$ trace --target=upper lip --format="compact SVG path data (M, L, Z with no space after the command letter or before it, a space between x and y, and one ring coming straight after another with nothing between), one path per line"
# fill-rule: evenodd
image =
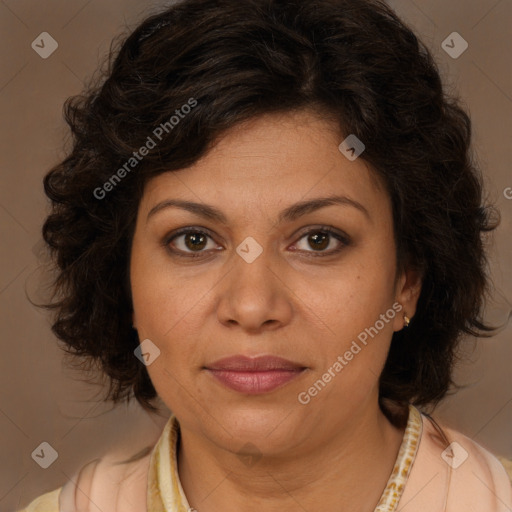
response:
M207 369L214 370L241 371L260 371L283 370L296 370L305 368L303 365L277 356L269 356L249 357L241 355L237 355L218 360L213 363L206 366Z

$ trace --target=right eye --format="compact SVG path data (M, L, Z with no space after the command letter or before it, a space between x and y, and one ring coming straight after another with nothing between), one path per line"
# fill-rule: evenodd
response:
M208 233L201 229L193 228L184 228L166 237L164 244L172 252L176 255L182 257L200 257L207 252L209 241L211 241L211 245L210 250L218 250L216 245L212 238Z

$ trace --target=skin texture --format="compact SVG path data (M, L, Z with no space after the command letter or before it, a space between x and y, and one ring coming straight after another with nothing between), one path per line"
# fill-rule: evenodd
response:
M382 183L361 157L351 163L337 148L344 138L334 124L307 111L259 117L228 131L205 157L189 168L159 175L148 182L140 204L132 248L130 272L134 311L133 320L141 341L149 337L162 353L147 369L158 394L180 421L182 437L178 458L180 478L190 504L200 512L222 511L333 510L373 511L391 473L404 432L391 425L378 407L378 379L385 362L393 332L404 327L403 312L413 317L422 282L412 270L397 276L391 203ZM282 387L261 395L248 395L225 388L204 367L220 358L240 354L249 356L276 355L299 363L308 369ZM298 394L309 389L365 329L373 325L397 301L404 307L306 406L298 402ZM363 205L369 215L350 205L335 204L309 212L295 219L279 222L279 213L292 204L335 194L347 196ZM226 224L174 207L164 208L148 218L148 213L158 204L171 198L210 204L225 213ZM187 226L210 231L199 258L175 256L169 249L188 255L198 253L182 234L164 246L175 231ZM321 232L324 225L349 236L348 246L331 236L320 249L308 241L308 235ZM248 237L254 238L264 251L250 264L236 253L236 248Z

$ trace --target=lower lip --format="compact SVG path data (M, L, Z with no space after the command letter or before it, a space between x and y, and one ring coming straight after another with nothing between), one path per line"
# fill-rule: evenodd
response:
M259 394L272 391L284 385L302 373L303 369L291 370L252 371L213 370L209 369L208 371L225 386L236 391L248 394Z

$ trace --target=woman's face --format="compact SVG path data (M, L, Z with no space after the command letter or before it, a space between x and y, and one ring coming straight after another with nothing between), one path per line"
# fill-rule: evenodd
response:
M141 342L149 338L150 365L146 366L158 394L178 418L182 427L236 453L249 441L261 451L276 454L315 447L377 406L378 382L394 331L403 329L403 314L414 315L416 293L412 293L411 274L396 276L391 202L381 183L361 158L351 161L337 148L343 139L333 125L306 112L265 116L231 129L207 155L190 168L162 174L149 181L140 204L131 255L131 278L135 324ZM232 356L277 356L295 364L291 366L279 364L248 369L216 362ZM340 199L325 205L318 200L336 196Z

